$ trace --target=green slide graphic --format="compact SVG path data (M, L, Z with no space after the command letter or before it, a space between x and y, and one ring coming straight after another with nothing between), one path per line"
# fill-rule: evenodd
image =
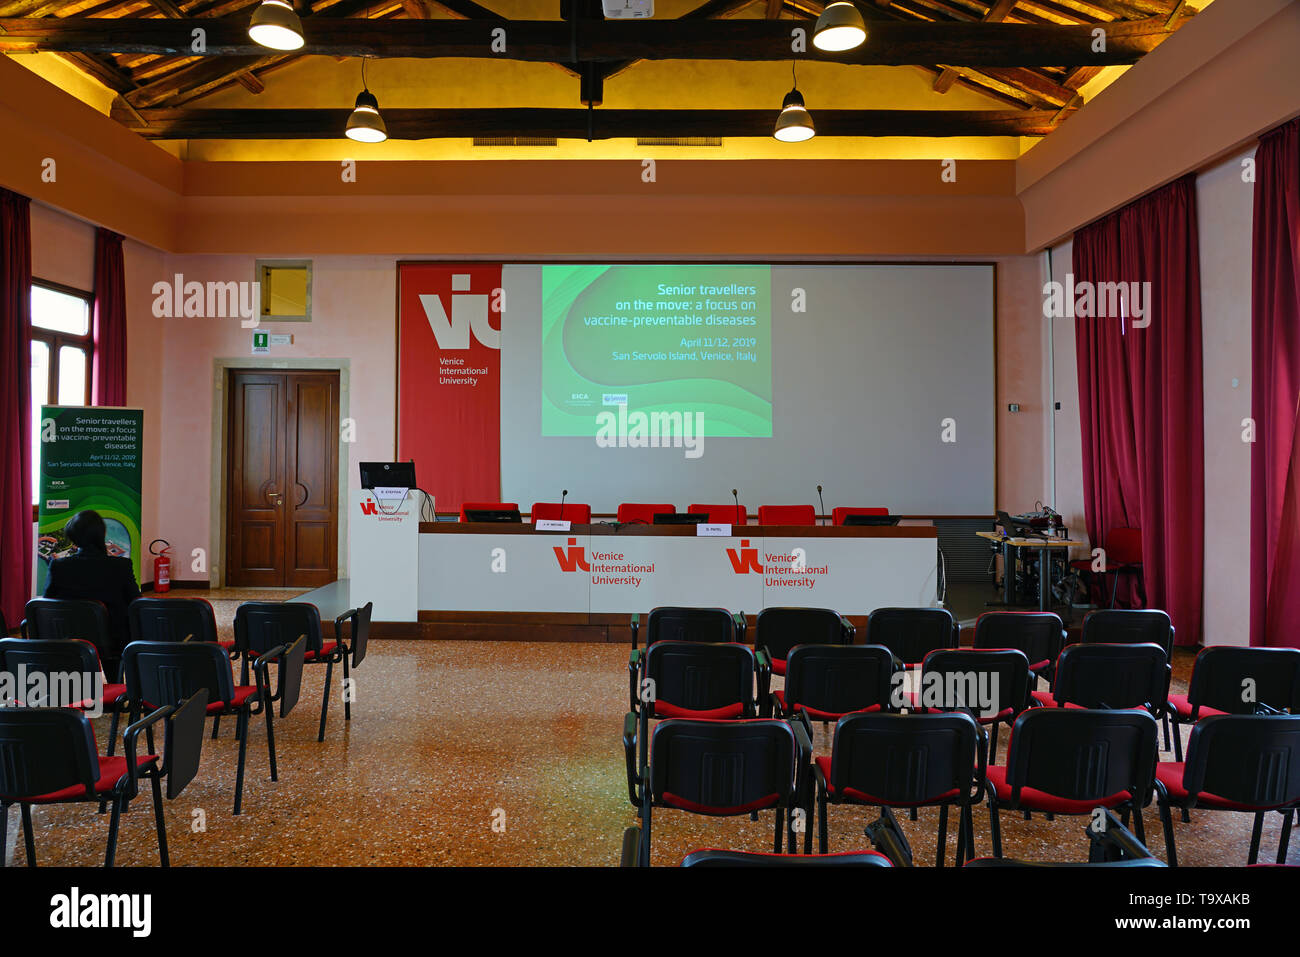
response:
M599 415L626 404L628 412L702 414L703 434L712 437L771 437L772 429L771 320L771 268L764 265L543 265L542 269L542 436L596 436Z

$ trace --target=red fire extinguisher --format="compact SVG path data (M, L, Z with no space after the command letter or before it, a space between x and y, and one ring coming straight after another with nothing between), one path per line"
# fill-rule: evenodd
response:
M154 579L153 592L158 593L164 593L170 591L170 558L167 553L170 549L170 545L165 539L155 539L149 544L149 552L155 556L154 565ZM160 542L165 546L159 551L155 551L154 546Z

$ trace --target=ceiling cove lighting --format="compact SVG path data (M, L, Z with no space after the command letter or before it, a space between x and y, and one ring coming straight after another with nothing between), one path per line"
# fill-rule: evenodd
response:
M257 43L271 49L287 51L298 50L304 46L304 40L300 18L286 0L263 0L251 19L248 31L249 37Z
M805 107L804 99L797 89L797 77L794 88L785 96L780 114L778 116L773 134L776 139L783 142L801 142L815 137L815 131L812 119ZM792 76L795 69L792 63Z
M813 36L813 45L818 49L829 52L840 52L853 49L861 45L866 39L866 31L862 15L854 4L845 0L837 0L827 6L817 20Z
M355 141L369 143L384 142L387 138L386 126L380 114L377 99L368 89L365 80L365 58L362 62L363 91L356 98L354 109L348 120L345 132L347 137Z

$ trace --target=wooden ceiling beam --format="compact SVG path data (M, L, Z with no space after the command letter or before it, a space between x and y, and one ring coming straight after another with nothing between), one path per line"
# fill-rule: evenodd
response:
M983 22L988 23L1003 22L1012 11L1016 5L1017 0L995 0L984 17ZM945 67L943 71L935 81L933 88L937 93L947 93L957 78L957 72L951 67Z
M150 4L165 16L174 19L186 19L187 15L171 0L149 0ZM238 75L235 78L245 89L254 94L259 94L265 90L264 86L251 72Z
M390 137L397 139L454 138L495 135L540 136L587 140L589 119L592 139L662 136L771 137L777 110L595 110L589 115L585 109L435 109L383 109L383 115ZM346 109L194 109L156 108L138 110L139 117L117 106L112 117L149 139L341 139L350 111ZM902 136L925 137L970 136L1042 136L1053 128L1054 111L812 110L819 136Z
M1108 24L1106 50L1095 52L1091 26L1049 27L1002 23L883 21L872 25L869 41L855 50L830 55L811 46L804 58L863 65L1032 66L1094 66L1134 63L1169 36L1161 17L1142 21ZM572 62L569 24L556 21L508 21L506 51L493 52L491 34L500 21L359 20L320 16L304 19L305 54L425 58L469 58ZM790 25L784 21L749 20L579 21L578 62L607 62L631 59L682 60L782 61L791 59ZM264 51L247 37L246 24L229 20L43 18L39 20L0 18L0 52L150 53L164 55L191 55L193 28L205 29L207 56L251 56Z

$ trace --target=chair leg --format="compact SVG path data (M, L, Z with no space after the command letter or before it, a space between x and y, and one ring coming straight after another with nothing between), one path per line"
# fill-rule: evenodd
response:
M1176 761L1180 763L1183 762L1182 744L1181 737L1181 725L1176 718L1173 722L1174 749Z
M28 867L36 867L34 832L31 817L31 809L29 804L20 804L20 808Z
M265 719L271 776L271 781L278 781L278 773L273 726L273 706L271 702L267 701L264 706Z
M647 797L643 803L642 814L642 841L639 855L641 867L650 867L652 802L649 798L647 784Z
M991 838L993 847L993 858L1002 858L1002 846L1000 828L999 812L995 800L990 800L989 805L990 827Z
M962 805L962 824L965 834L965 841L960 850L961 855L960 863L963 867L965 862L975 858L974 840L973 811L969 802Z
M120 719L120 710L114 705L112 712L110 728L110 733L107 751L107 756L111 757L114 756L117 735Z
M1173 823L1169 805L1162 800L1159 804L1159 808L1165 843L1166 853L1166 862L1169 867L1178 867L1177 860Z
M818 787L818 831L819 853L824 854L828 852L828 805L826 791Z
M1133 813L1134 822L1133 829L1138 840L1145 845L1146 841L1143 816L1143 811L1141 807L1135 807Z
M1162 717L1162 722L1164 741L1164 749L1167 753L1171 748L1170 733L1170 723L1169 716L1166 712Z
M1262 834L1262 830L1264 819L1264 812L1256 812L1254 819L1248 864L1249 867L1257 863L1258 855Z
M995 765L998 741L998 723L994 722L991 726L989 739L987 763L990 765Z
M318 737L318 742L323 742L325 739L325 732L329 702L329 697L332 678L333 664L333 660L328 660L324 688Z
M344 654L342 661L343 673L344 697L345 721L350 721L351 717L350 708L350 699L352 691L350 680L349 661L350 655Z
M940 805L940 814L937 840L936 861L936 867L943 867L946 854L946 850L948 815L948 805ZM961 835L959 826L959 846Z
M211 736L212 740L216 740L218 738L220 722L220 715L216 715L213 720L212 732Z
M8 853L7 836L9 805L0 802L0 868L5 867Z
M784 808L778 807L775 813L774 840L774 853L781 854L783 849L783 840L782 833L784 821ZM794 848L790 847L793 853Z
M808 793L805 819L804 854L811 855L813 850L812 846L814 826L816 817L815 813L814 796L815 784L810 784Z
M112 800L112 806L105 862L105 867L110 868L114 866L115 857L123 798L116 794Z
M909 813L909 819L914 822L918 820L918 809L915 807L911 807Z
M235 816L241 814L242 792L245 772L247 741L247 736L244 732L248 722L248 710L241 710L237 716L236 733L239 743L239 748L235 799L233 812Z
M166 837L161 784L161 777L156 772L152 777L153 801L161 867L169 867L169 859L167 841Z
M1288 848L1294 813L1294 808L1285 810L1283 817L1283 824L1280 838L1276 863L1281 865L1286 863Z

